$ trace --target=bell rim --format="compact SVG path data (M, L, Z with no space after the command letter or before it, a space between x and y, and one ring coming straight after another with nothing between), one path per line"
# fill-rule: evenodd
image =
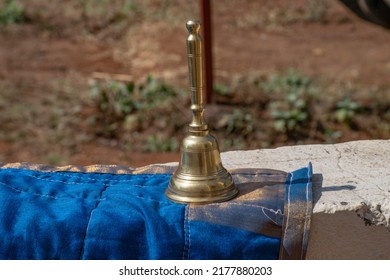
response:
M165 196L174 202L179 203L185 204L190 203L196 203L201 204L222 202L230 200L237 196L239 193L239 191L233 180L229 184L225 184L222 186L218 186L211 191L195 191L181 190L175 186L175 185L171 178L171 180L168 187L165 192Z

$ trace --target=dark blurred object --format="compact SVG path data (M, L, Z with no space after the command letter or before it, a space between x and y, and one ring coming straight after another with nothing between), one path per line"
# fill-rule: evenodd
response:
M390 0L339 0L356 14L360 17L368 21L382 26L390 29Z
M204 67L204 76L205 96L204 94L205 99L205 103L208 104L212 102L213 84L213 67L212 44L212 24L211 11L212 7L211 4L211 0L200 0L199 4L200 4L201 17L202 25L203 41L204 55L203 59Z

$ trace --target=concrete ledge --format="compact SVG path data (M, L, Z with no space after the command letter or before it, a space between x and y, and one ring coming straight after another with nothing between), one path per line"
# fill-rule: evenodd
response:
M308 145L284 147L272 149L227 152L222 154L223 165L227 168L268 168L289 171L303 167L310 161L313 165L314 176L313 191L314 207L307 255L307 259L390 259L390 140L364 140L332 145Z

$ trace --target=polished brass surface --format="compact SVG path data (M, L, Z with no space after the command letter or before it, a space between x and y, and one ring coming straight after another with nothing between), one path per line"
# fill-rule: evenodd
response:
M231 199L238 194L238 190L234 183L231 175L222 165L218 144L216 140L209 132L208 127L204 120L203 89L202 64L202 42L199 34L200 26L200 21L187 21L187 28L189 35L187 39L187 48L189 75L191 98L192 121L189 125L187 133L181 144L181 157L178 169L176 170L171 179L166 194L168 198L176 202L183 203L206 203L226 201Z

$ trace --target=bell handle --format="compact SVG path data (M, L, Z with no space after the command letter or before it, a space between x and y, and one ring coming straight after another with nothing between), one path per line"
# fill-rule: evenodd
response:
M201 37L199 33L201 25L199 20L191 20L187 22L186 26L189 33L187 40L187 55L188 59L189 79L191 98L192 121L189 125L189 133L194 132L205 131L208 129L207 125L204 120L204 112L203 91L204 87L203 82L202 59L202 41Z

